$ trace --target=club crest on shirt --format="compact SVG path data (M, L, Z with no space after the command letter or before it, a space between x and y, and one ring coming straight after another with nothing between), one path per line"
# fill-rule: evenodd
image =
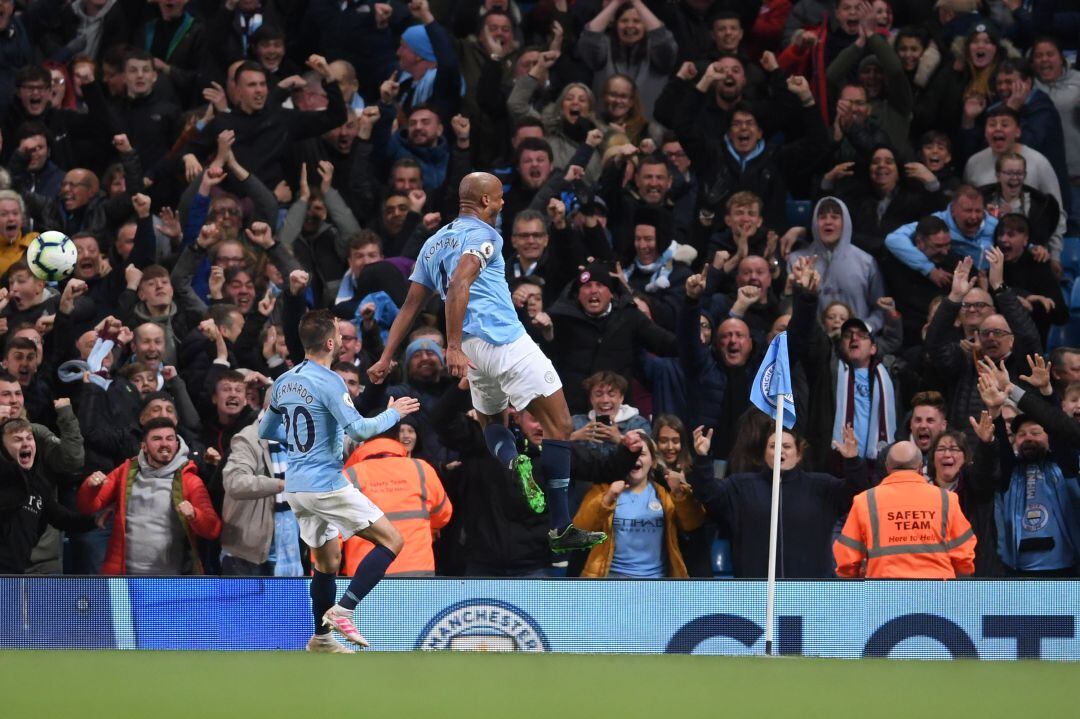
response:
M1023 529L1028 532L1034 532L1039 531L1046 527L1049 521L1049 512L1045 506L1037 503L1034 503L1027 506L1023 520Z

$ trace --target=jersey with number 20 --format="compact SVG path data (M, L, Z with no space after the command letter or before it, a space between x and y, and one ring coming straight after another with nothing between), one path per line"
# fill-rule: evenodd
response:
M502 254L503 240L496 230L478 218L468 215L462 215L442 228L425 242L420 252L410 280L438 292L445 301L449 282L461 258L466 254L475 256L481 263L481 271L471 287L463 327L464 338L474 336L494 345L504 345L515 341L525 333L512 302L505 276L505 266Z
M327 492L345 487L348 481L342 475L343 434L347 433L355 439L362 440L388 430L401 419L395 409L388 409L373 418L365 418L356 410L343 380L338 374L315 362L305 360L279 377L271 389L271 401L260 425L259 434L263 439L280 441L287 447L286 492Z

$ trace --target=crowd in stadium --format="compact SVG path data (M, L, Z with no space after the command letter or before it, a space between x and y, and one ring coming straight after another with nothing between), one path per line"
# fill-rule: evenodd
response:
M787 329L798 424L783 436L777 576L804 579L859 574L833 547L856 495L884 479L886 447L908 438L918 447L918 479L955 495L976 539L974 576L1075 576L1080 558L1080 347L1080 152L1080 6L1069 0L112 0L0 0L0 419L0 573L305 575L311 568L284 491L285 449L257 435L268 385L305 356L296 329L307 308L332 308L344 340L334 366L362 415L376 415L392 397L416 396L422 407L383 437L346 446L346 476L385 511L406 539L389 575L760 577L767 575L773 420L750 405L750 387L770 340ZM499 219L508 283L521 320L555 365L574 419L572 509L577 526L610 534L609 541L553 567L545 519L529 508L512 473L493 458L470 411L468 385L445 372L445 315L437 296L422 314L389 382L369 381L424 240L457 215L460 179L479 169L502 179L506 203ZM73 277L54 284L37 279L24 260L26 246L44 230L63 231L79 248ZM542 453L543 429L522 411L511 425L525 453ZM371 545L357 537L345 544L342 572L350 575Z

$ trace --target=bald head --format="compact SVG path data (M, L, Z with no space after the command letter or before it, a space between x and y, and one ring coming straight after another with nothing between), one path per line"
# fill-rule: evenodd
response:
M902 441L894 444L889 450L886 459L886 472L891 472L899 470L920 470L923 465L923 456L916 444L910 441Z
M503 206L503 192L501 182L492 174L480 172L474 172L465 176L459 186L460 214L465 215L473 215L494 226L495 221Z
M467 175L463 178L459 186L459 197L462 202L480 203L484 195L493 195L497 190L501 190L501 183L494 175L482 172L475 172Z

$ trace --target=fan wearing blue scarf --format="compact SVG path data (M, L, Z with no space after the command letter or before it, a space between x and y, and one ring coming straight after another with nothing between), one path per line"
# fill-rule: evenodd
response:
M436 22L426 0L418 0L409 5L410 13L422 24L409 27L402 34L397 54L400 72L391 78L391 82L396 82L400 91L400 108L408 113L414 106L425 103L433 104L441 117L448 118L456 114L464 89L464 81L460 74L457 57L453 50L452 40L446 30ZM385 96L382 102L389 102Z
M672 237L673 221L665 209L651 207L641 207L634 215L634 260L624 271L625 279L631 288L657 297L665 306L655 320L658 324L670 328L674 328L678 305L682 303L680 297L687 278L692 274L689 265L697 256L696 250L689 245L676 242Z
M1069 447L1055 453L1052 448L1055 439L1032 415L1019 415L1012 420L1013 441L1010 445L1003 417L995 419L995 437L1001 449L1002 490L996 494L995 515L998 537L998 554L1011 574L1036 576L1043 575L1074 574L1080 555L1080 488L1077 481L1076 452ZM1000 407L991 407L992 414L1000 413Z

